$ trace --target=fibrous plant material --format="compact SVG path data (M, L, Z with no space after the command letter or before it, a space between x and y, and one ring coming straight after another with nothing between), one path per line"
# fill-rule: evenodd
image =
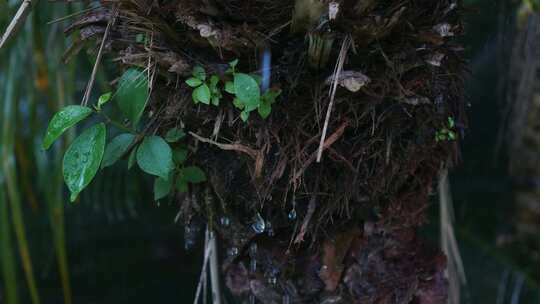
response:
M457 143L465 128L461 49L453 40L462 33L460 3L448 0L337 1L243 0L206 1L180 0L169 2L121 0L85 13L65 31L76 34L74 41L95 41L94 52L101 48L123 67L142 67L152 75L150 100L144 118L146 134L164 134L174 127L184 128L191 161L205 170L207 183L183 187L173 198L180 205L189 244L198 223L205 222L218 234L228 253L222 264L227 286L238 298L265 303L446 303L445 258L440 252L428 250L416 236L415 229L424 222L428 198L441 168L448 166L447 160L457 161ZM207 76L217 76L217 88L223 87L235 73L241 74L247 85L259 76L264 84L259 90L281 90L269 114L244 116L235 108L251 106L225 94L210 107L206 77L196 76L197 66L203 66ZM254 92L251 87L236 87L233 92L239 97L239 89ZM194 95L192 86L205 90ZM273 64L265 67L269 55Z

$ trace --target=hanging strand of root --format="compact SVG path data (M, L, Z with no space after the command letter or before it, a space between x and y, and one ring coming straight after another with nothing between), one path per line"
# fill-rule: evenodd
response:
M338 83L340 75L343 69L344 62L345 62L348 50L351 44L351 38L348 34L344 39L342 43L341 49L339 55L333 75L333 80L329 95L330 96L330 100L327 111L324 124L317 155L317 163L321 162L322 153L324 149L324 144L326 137L327 130L333 106Z
M4 46L11 37L15 36L18 31L26 19L31 10L33 5L38 2L37 0L33 2L32 0L24 0L10 23L7 28L5 32L0 40L0 50Z

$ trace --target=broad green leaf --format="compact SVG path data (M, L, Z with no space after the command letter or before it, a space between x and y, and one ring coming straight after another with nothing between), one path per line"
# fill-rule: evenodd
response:
M180 165L180 164L184 163L187 158L188 153L187 149L184 149L178 148L174 150L173 151L173 159L175 163Z
M241 112L240 116L242 120L242 121L247 122L247 121L249 118L250 112L245 110Z
M227 81L225 84L225 91L231 94L235 94L234 83L231 81Z
M193 77L188 79L184 82L189 86L192 87L196 87L200 86L203 82L200 79Z
M194 101L199 102L206 104L210 104L210 100L211 96L209 87L205 84L203 84L195 89L193 92L193 97Z
M138 123L143 113L147 103L148 97L148 84L147 75L141 70L134 68L129 68L122 76L119 81L119 86L115 96L121 111L134 127Z
M49 124L46 133L42 146L44 149L48 149L57 138L61 135L68 129L73 126L87 117L92 113L92 109L83 106L75 105L71 105L62 109L54 115Z
M93 179L99 168L104 152L106 137L106 129L105 124L100 123L84 131L81 135L76 138L67 150L63 159L63 171L64 179L71 193L70 200L75 201L78 195Z
M200 66L195 66L193 70L192 75L196 78L197 78L202 81L204 81L206 78L206 73L204 68Z
M101 165L102 169L112 165L120 159L127 151L129 147L135 138L134 134L124 133L126 134L121 134L116 137L108 144L107 144Z
M260 90L259 86L256 81L252 76L242 73L238 73L234 75L234 89L237 97L241 100L246 104L258 104L260 101Z
M112 94L112 92L108 92L100 96L98 100L98 106L97 104L98 109L101 109L102 105L103 105L110 101Z
M172 143L176 142L185 137L186 134L185 133L182 129L176 127L171 129L166 133L165 138L165 140L170 143Z
M194 166L189 166L184 168L183 168L181 172L181 179L185 180L190 183L199 183L207 181L205 173L198 167Z
M172 157L172 151L171 149L164 139L158 136L150 136L145 138L138 148L137 153L137 162L139 166L144 172L167 179L171 171L174 167Z
M172 178L169 178L165 179L161 177L159 177L155 179L154 186L154 200L156 201L161 199L165 197L170 193L172 185Z
M258 112L263 119L265 119L270 115L271 111L271 103L267 101L262 101L258 108Z
M136 162L136 158L138 147L136 147L138 146L134 147L130 153L128 160L128 170L131 169Z
M176 184L176 189L180 192L187 192L188 190L188 184L186 180L181 179L177 179Z

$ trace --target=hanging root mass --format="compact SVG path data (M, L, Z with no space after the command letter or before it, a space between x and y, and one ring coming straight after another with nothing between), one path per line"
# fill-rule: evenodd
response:
M81 15L65 31L73 36L73 45L66 53L66 59L84 47L97 53L109 24L103 52L121 67L139 67L153 74L147 130L161 134L179 125L187 130L191 160L207 172L207 186L190 188L189 194L178 193L175 199L181 207L187 239L200 229L196 226L206 223L218 234L228 253L221 265L228 288L239 298L265 303L446 303L445 257L439 252L428 248L416 236L416 228L424 222L427 203L440 169L457 160L457 143L466 126L464 114L462 48L453 40L463 32L460 3L449 0L330 1L326 0L184 0L166 1L122 0L109 3ZM283 90L267 120L253 114L246 123L239 119L240 113L226 97L218 107L194 104L191 97L192 89L184 83L195 65L201 65L212 74L223 76L228 62L239 58L238 70L261 75L264 54L271 55L270 87ZM108 23L116 9L115 22Z

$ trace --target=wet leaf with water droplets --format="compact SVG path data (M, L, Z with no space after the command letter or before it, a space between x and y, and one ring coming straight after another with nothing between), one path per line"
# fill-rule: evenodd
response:
M249 105L258 104L260 101L260 89L258 84L256 80L251 76L246 74L240 73L236 73L234 76L234 90L238 99L245 103Z
M129 68L122 76L119 81L119 85L115 97L122 112L125 116L132 124L134 126L138 123L145 109L148 98L148 81L147 76L143 71L133 68Z
M171 171L174 167L172 156L172 151L169 145L165 141L164 139L158 136L149 136L144 139L137 151L137 162L139 166L144 172L167 179Z
M133 134L125 133L126 134L121 134L116 137L108 144L106 148L101 166L102 169L112 165L120 159L126 152L133 141L135 137Z
M104 153L106 134L106 129L105 124L100 123L84 131L81 135L76 138L67 150L64 156L63 163L63 173L65 182L71 193L70 199L73 203L81 191L91 182L98 170Z
M44 149L48 149L57 138L61 135L68 129L84 119L89 116L93 112L90 108L82 106L76 105L71 105L64 108L55 114L51 120L47 129L45 137L42 146Z

